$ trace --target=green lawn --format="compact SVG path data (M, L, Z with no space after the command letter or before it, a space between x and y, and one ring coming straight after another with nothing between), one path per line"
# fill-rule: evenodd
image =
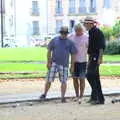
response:
M0 48L0 61L44 61L46 60L46 56L47 48L41 47L35 47L31 48Z
M103 76L120 76L120 65L101 65L100 68L100 74Z
M46 71L47 69L45 64L34 64L24 63L26 64L22 63L2 63L4 64L0 64L0 72L11 72L9 71L13 72L17 71L15 72L24 71L34 72L39 71Z
M34 48L30 47L32 48L0 48L0 61L46 61L46 58L47 48L43 47L32 47ZM120 55L104 55L104 61L120 61Z
M32 72L32 74L10 74L12 75L4 74L0 74L0 78L8 78L25 77L38 77L45 76L46 70L47 72L46 64L32 63L30 63L28 62L33 61L31 62L40 61L46 61L46 58L47 48L39 47L35 47L37 48L0 48L0 72ZM120 76L120 65L101 65L100 70L101 75L109 76L113 75L118 76ZM108 62L113 61L120 61L120 55L104 55L104 61ZM29 63L27 63L23 63L26 61Z
M104 55L103 59L105 60L103 61L109 61L107 62L115 61L119 61L120 63L120 55Z
M6 64L6 68L5 65L0 65L0 72L2 73L6 72L10 72L12 74L0 74L0 78L32 78L45 77L46 75L47 69L45 64L40 64L42 65L38 64L39 65L35 64L14 64L14 66L13 68L13 64ZM120 65L101 65L100 68L100 72L101 76L120 76ZM23 74L21 74L19 73L23 72ZM9 69L10 66L11 69ZM17 74L14 73L18 72L17 73ZM9 67L7 67L8 65Z

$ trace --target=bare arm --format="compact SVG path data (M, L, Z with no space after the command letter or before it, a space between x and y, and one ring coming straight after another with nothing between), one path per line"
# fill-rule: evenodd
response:
M99 51L98 64L101 64L103 61L103 49L100 49Z
M51 67L52 59L52 54L50 50L48 50L47 55L47 68L49 69Z
M71 61L70 72L72 73L74 70L74 66L76 55L77 54L71 54Z

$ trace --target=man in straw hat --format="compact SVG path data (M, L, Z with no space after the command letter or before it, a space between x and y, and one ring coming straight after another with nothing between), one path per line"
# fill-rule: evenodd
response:
M55 73L58 72L59 74L59 79L61 83L61 101L62 103L66 102L65 98L65 94L67 85L66 85L68 74L69 57L71 54L71 66L70 68L71 72L73 71L74 67L74 63L75 55L77 52L77 50L73 42L67 38L68 32L68 28L64 26L62 28L61 26L60 32L60 36L58 36L52 39L48 45L47 60L47 66L48 70L46 84L45 82L45 87L44 92L40 97L41 100L45 100L46 97L49 89L51 85L51 82L53 82L55 77Z
M85 27L88 31L89 35L89 39L88 52L89 58L87 72L87 79L90 85L92 90L91 95L91 97L89 101L90 103L95 105L98 104L104 104L105 99L104 98L101 87L100 76L99 71L99 67L102 62L103 50L104 52L105 46L105 41L104 36L102 32L99 28L96 27L97 23L97 22L94 18L90 17L86 17L83 22Z

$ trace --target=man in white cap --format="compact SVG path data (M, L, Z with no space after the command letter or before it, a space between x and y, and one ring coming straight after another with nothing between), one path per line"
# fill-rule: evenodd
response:
M97 23L97 21L91 17L86 17L83 23L84 23L85 28L88 30L89 34L89 39L88 52L89 58L87 70L87 78L92 90L91 94L91 98L89 102L92 104L96 105L97 104L104 104L105 99L104 98L101 87L100 76L99 71L99 67L102 62L103 52L105 48L105 41L104 36L102 32L99 28L96 27Z

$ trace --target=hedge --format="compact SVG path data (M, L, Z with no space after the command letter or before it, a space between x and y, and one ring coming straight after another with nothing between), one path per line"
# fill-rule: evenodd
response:
M116 54L120 54L120 40L116 40L114 41L108 42L106 45L105 54L110 54L111 55Z

